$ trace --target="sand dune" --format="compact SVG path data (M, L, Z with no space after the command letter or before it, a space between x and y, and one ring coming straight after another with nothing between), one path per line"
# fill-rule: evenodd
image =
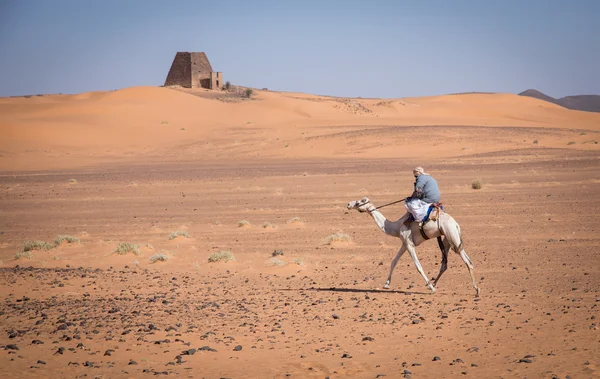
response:
M471 94L399 99L356 99L260 91L250 100L220 92L136 86L115 91L0 99L0 324L0 378L200 376L219 378L401 378L596 377L600 374L597 309L600 297L599 214L591 211L582 223L581 206L598 209L600 189L600 114L568 110L540 100L509 94ZM347 210L346 203L367 196L379 207L412 193L412 166L423 165L438 180L446 209L460 224L464 246L474 264L482 296L476 299L464 262L453 252L435 295L429 294L407 253L396 266L390 290L382 290L401 240L383 233L367 214ZM439 275L441 254L434 238L416 248L428 279ZM382 209L392 222L404 214L402 203ZM475 178L483 185L478 190L471 185Z
M413 126L445 126L532 127L581 129L600 132L600 115L587 112L572 111L538 99L508 94L469 94L397 99L373 99L337 98L296 93L257 91L252 99L239 99L235 102L222 101L206 91L188 92L159 87L133 87L114 91L92 92L73 95L51 95L0 99L1 124L0 170L59 168L77 167L125 159L149 159L166 156L195 159L214 159L262 157L332 157L359 152L374 158L396 155L397 133L384 127ZM311 142L308 138L325 137L339 133L374 128L378 131L371 135L363 133L357 150L348 139L328 138L325 144ZM457 141L439 141L438 146L443 144L450 155L459 152L446 146ZM439 133L428 138L447 138Z

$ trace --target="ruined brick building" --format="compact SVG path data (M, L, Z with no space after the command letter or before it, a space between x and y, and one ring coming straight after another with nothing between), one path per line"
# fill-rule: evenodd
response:
M195 88L218 89L223 87L222 72L214 72L205 52L177 52L174 58L165 82L164 86L177 85L188 88Z

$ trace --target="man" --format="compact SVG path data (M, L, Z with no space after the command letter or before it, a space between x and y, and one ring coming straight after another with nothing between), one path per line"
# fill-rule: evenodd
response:
M421 222L426 215L430 204L440 202L441 196L437 181L427 173L419 166L413 169L413 174L415 177L414 190L411 196L405 200L405 206L408 212L403 218L403 222L408 222L415 220ZM412 215L413 220L408 217L409 214Z

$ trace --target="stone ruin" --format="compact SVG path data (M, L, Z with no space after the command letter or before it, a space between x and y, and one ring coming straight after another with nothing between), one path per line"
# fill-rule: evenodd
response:
M164 86L180 86L188 88L220 89L223 85L222 72L214 72L205 52L177 52L174 58L165 82Z

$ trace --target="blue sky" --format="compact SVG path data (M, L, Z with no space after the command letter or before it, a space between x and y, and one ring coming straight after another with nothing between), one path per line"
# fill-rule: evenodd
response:
M217 1L89 0L0 0L0 96L46 93L76 93L143 85L162 86L176 51L205 51L214 69L233 84L284 91L294 91L336 96L397 97L424 96L473 91L517 93L532 87L554 97L579 94L600 94L600 0L477 0L301 1L221 0Z

